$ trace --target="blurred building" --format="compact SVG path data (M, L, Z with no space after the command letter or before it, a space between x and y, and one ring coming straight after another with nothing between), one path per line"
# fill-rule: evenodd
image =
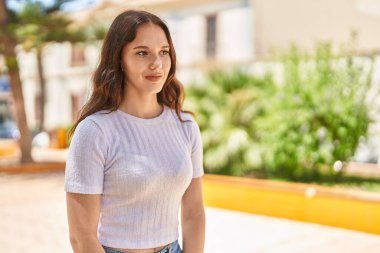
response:
M337 47L349 41L351 31L357 33L358 37L357 49L363 54L375 52L380 52L380 33L377 31L380 24L380 1L376 0L336 0L332 1L324 0L287 0L283 1L269 0L252 0L255 18L255 51L257 55L267 55L275 48L286 48L289 44L293 42L303 48L312 49L316 42L322 40L327 40L333 42Z
M51 43L44 47L42 54L42 62L44 70L46 86L45 117L45 130L52 130L61 127L68 127L76 117L79 110L86 100L89 92L91 82L90 81L91 73L97 60L98 47L94 46L74 45L68 43ZM40 100L39 80L37 66L37 59L34 51L24 52L20 50L18 54L20 73L23 84L23 90L28 123L31 128L36 127L41 117L39 106L41 105Z
M86 10L70 14L78 26L89 26L100 23L109 25L116 15L126 9L139 9L151 11L166 20L171 31L177 54L179 78L185 85L202 79L204 71L214 67L252 66L260 61L270 59L274 49L285 49L292 43L296 43L300 48L311 49L317 41L328 40L338 47L348 42L353 32L357 34L357 46L359 54L366 55L370 53L380 54L380 0L282 0L169 0L101 0L97 4ZM91 74L97 63L100 44L91 44L84 46L73 46L68 43L48 45L43 52L43 63L45 67L48 97L46 107L46 129L69 125L76 117L77 112L87 98L91 82ZM38 77L36 69L36 57L34 53L19 52L19 57L28 117L31 127L38 121ZM380 81L380 60L377 60L377 69L375 75L376 82Z

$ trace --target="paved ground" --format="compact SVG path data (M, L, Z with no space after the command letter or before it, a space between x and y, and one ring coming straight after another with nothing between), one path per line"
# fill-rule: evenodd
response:
M207 217L206 244L206 253L310 253L318 252L330 253L380 253L380 236L324 226L281 219L224 210L207 207L206 212ZM68 238L68 229L66 221L65 193L63 189L64 172L59 172L53 173L25 174L10 175L0 173L0 252L9 253L67 253L72 252L70 246Z

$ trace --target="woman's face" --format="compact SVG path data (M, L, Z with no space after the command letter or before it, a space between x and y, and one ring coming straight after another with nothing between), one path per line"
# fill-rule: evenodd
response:
M122 51L122 65L126 83L127 94L132 89L142 95L147 94L156 94L160 92L167 78L171 65L171 59L169 53L170 49L168 41L164 32L158 25L148 23L140 26L137 30L135 39L124 47Z

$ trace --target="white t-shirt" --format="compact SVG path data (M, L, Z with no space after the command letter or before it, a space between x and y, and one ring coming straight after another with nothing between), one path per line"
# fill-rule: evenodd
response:
M113 112L101 111L89 116L80 122L74 134L69 150L65 176L65 192L88 194L102 194L101 213L99 224L98 235L100 243L106 246L118 248L133 248L137 249L157 247L168 244L178 239L179 234L178 227L179 223L178 214L181 199L193 178L203 176L203 147L199 127L190 114L181 113L181 118L189 122L181 123L174 110L164 105L164 111L158 116L151 119L142 119L118 110Z

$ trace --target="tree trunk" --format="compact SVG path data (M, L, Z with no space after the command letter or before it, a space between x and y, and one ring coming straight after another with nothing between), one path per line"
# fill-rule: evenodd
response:
M16 111L16 119L18 126L21 135L19 143L21 151L21 163L33 162L31 154L31 146L32 138L31 133L28 127L27 122L24 104L21 79L20 78L15 49L17 44L16 40L9 33L6 29L8 23L8 19L9 15L6 9L5 0L1 0L0 3L0 22L1 32L0 41L3 45L4 53L6 61L6 65L8 69L8 73L10 80L11 89L13 97L15 107Z
M42 60L42 51L43 47L42 46L37 48L37 54L38 74L40 82L40 101L39 99L40 104L39 108L40 118L39 126L38 127L39 131L43 131L44 130L45 112L46 92L46 88L44 76L44 72Z
M3 38L5 53L6 61L10 80L11 88L16 111L16 118L21 135L20 139L21 159L21 163L33 162L31 155L31 144L32 140L31 133L28 127L27 122L24 103L22 88L22 84L20 79L19 72L15 50L16 42L13 38L7 37Z

